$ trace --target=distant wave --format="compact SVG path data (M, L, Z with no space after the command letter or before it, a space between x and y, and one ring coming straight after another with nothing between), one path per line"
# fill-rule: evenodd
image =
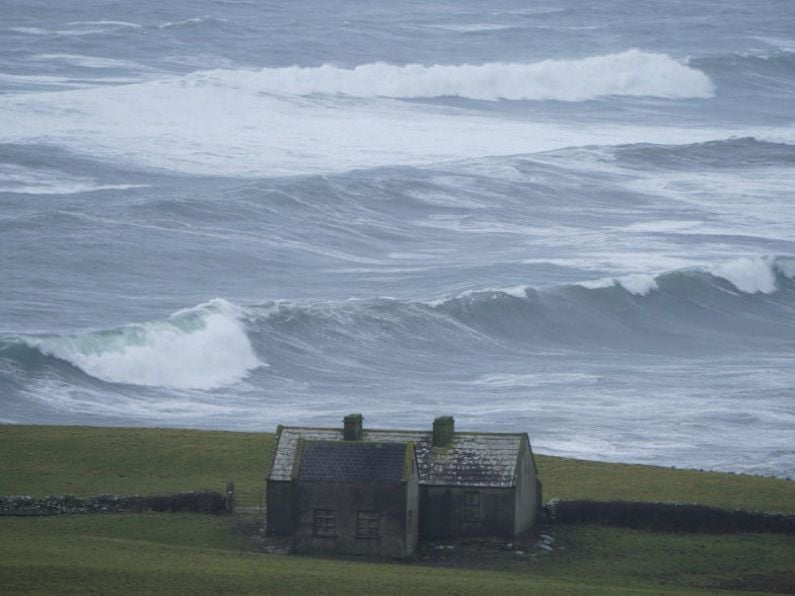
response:
M184 27L189 27L203 25L209 25L229 22L225 19L214 18L207 16L202 16L200 17L195 17L178 21L170 21L157 25L158 29L168 29Z
M460 349L469 342L516 340L524 344L564 346L592 345L641 351L663 349L680 350L707 346L719 350L747 347L755 340L759 346L778 341L795 342L795 325L785 323L795 305L795 257L749 257L706 266L665 272L656 276L640 274L538 290L528 286L475 290L435 300L413 302L385 299L370 301L308 304L277 302L248 308L260 339L276 337L297 347L322 343L333 337L347 345L387 343L403 346L434 342L441 354L447 349Z
M8 30L27 35L41 36L50 35L68 37L77 37L108 33L126 29L142 29L143 25L124 21L106 20L100 20L98 21L74 21L66 24L66 29L51 30L34 27L13 27Z
M428 28L437 29L459 33L476 33L500 31L510 30L515 28L515 26L511 25L491 23L452 23L450 24L444 24L428 25Z
M380 62L361 65L349 70L328 64L313 68L293 67L264 69L257 73L234 71L212 71L195 74L187 79L197 84L210 80L223 80L232 86L236 83L257 88L259 92L294 95L332 94L362 97L423 98L454 96L478 100L554 100L576 102L611 96L645 96L675 99L688 98L708 98L714 95L715 87L706 74L679 62L665 54L645 52L634 49L622 53L569 60L546 60L534 63L488 63L480 65L392 65Z
M40 54L30 57L31 60L42 62L60 62L84 68L109 69L115 68L134 69L144 69L144 66L132 61L77 54L56 53L58 54Z
M138 184L111 184L103 183L91 178L72 175L55 169L35 169L13 164L0 164L0 192L37 195L73 194L106 190L122 190L147 186Z
M756 53L731 53L692 59L688 65L707 73L723 87L740 89L745 93L754 92L763 94L767 98L772 98L774 93L787 97L791 96L795 66L795 52L787 49L777 49Z
M661 169L702 169L735 170L739 167L795 166L795 147L792 143L767 141L760 133L759 138L753 137L736 138L681 145L631 144L616 146L608 150L602 149L612 159L617 159L620 163L634 167ZM782 129L780 136L786 136Z
M125 21L111 20L100 20L98 21L74 21L67 24L71 26L75 25L78 26L92 26L96 25L107 26L112 26L126 28L142 28L142 25Z
M107 382L186 389L211 389L233 384L243 379L249 371L262 365L255 355L235 306L224 300L217 299L208 303L176 313L167 320L128 325L117 329L87 333L76 335L22 338L22 343L40 353L69 363L91 376ZM0 353L19 352L19 346L6 345Z
M41 28L35 27L12 27L7 30L26 35L37 35L35 36L43 35L47 35L51 33L50 31Z
M644 296L658 288L657 277L703 273L727 281L738 291L747 294L770 294L778 290L777 279L781 277L791 279L795 276L795 259L778 258L768 257L745 257L706 267L683 270L655 276L646 274L639 274L581 283L583 287L594 289L617 286L636 296Z
M413 361L426 353L440 359L456 353L477 354L487 346L492 350L583 349L587 346L640 353L728 353L733 350L772 349L795 345L795 326L791 314L795 308L795 257L750 257L698 268L675 270L655 276L632 276L538 290L531 287L484 289L430 301L373 300L307 303L280 301L242 307L220 298L176 313L167 319L80 334L10 337L0 340L0 361L33 374L67 379L73 385L75 368L95 379L112 383L180 389L213 390L238 383L259 367L268 366L272 374L289 376L317 367L367 366L384 356Z

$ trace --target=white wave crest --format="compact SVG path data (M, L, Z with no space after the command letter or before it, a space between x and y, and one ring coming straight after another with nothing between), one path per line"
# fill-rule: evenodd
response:
M7 30L27 35L46 35L50 32L41 28L33 27L12 27Z
M29 59L40 62L61 62L72 65L85 68L107 69L111 68L142 69L146 67L132 61L77 54L57 53L51 54L38 54Z
M258 72L242 70L214 70L173 77L137 69L134 77L166 76L134 84L110 85L107 79L58 84L89 85L93 88L43 93L24 91L0 95L0 129L3 143L44 143L105 160L204 175L208 172L237 176L274 176L323 173L386 165L414 165L444 160L547 151L571 146L646 143L681 144L725 138L725 130L692 127L558 123L509 118L481 111L401 101L389 98L352 99L343 95L301 97L278 81L289 68ZM487 80L471 81L475 97L491 88ZM463 94L465 78L451 67L455 71ZM410 94L408 77L401 92ZM386 67L402 75L401 67ZM323 69L304 69L304 75ZM437 93L429 88L419 92ZM372 87L366 93L380 92Z
M69 29L54 30L50 30L34 27L14 27L9 30L28 35L53 35L69 37L76 37L117 31L123 29L139 29L144 27L140 24L123 21L105 20L98 21L74 21L65 24Z
M633 274L616 279L616 282L620 285L627 291L634 295L641 296L645 296L650 292L657 289L657 283L653 275L643 274Z
M264 69L240 83L257 86L257 91L281 95L304 95L323 94L363 97L426 98L453 96L479 100L556 100L574 102L609 96L645 96L667 98L708 98L714 95L714 85L706 74L679 62L665 54L645 52L633 49L622 53L592 57L576 60L546 60L535 63L488 63L480 65L392 65L380 62L361 65L348 70L328 64L312 68L293 67ZM197 74L190 78L197 84L216 79L231 83L230 78L242 78L238 71L211 71Z
M475 33L499 31L512 29L514 25L499 24L493 23L469 23L467 24L449 24L429 25L428 27L432 29L437 29L459 33Z
M770 294L777 290L775 268L780 268L772 257L758 257L754 258L740 258L711 267L708 271L713 275L727 280L741 292L750 294L759 293Z
M597 280L592 280L580 282L575 284L588 289L602 289L617 286L621 287L628 292L637 296L645 296L658 288L655 276L650 274L631 274L625 276L614 278L605 278Z
M13 193L37 195L71 194L104 190L121 190L144 187L148 185L130 184L103 184L91 178L70 175L55 169L36 169L10 164L0 164L0 193L6 192Z
M207 16L200 16L178 21L171 21L163 23L157 26L160 29L167 29L186 26L199 25L206 23L219 22L229 22L225 19L219 19Z
M117 331L28 341L43 353L69 362L90 375L108 382L139 385L208 390L239 382L252 370L262 365L255 354L241 322L239 309L227 301L216 299L206 304L176 313L166 321L126 326Z
M550 385L590 385L599 382L598 375L579 373L560 373L498 374L484 374L471 381L464 383L502 389L511 388L526 388Z

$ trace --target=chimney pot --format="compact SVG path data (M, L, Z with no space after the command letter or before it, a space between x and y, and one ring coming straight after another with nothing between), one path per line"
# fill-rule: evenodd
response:
M344 417L343 439L347 441L352 441L361 440L362 434L363 416L360 414L351 414Z
M449 445L452 440L454 432L454 418L451 416L442 416L436 418L433 423L433 447L444 447Z

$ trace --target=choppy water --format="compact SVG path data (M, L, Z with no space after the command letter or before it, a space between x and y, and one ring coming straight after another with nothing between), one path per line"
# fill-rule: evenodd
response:
M225 0L110 2L4 1L0 30L0 422L165 425L272 430L278 422L334 425L349 411L363 411L367 424L390 427L428 426L434 415L453 414L461 428L528 431L537 451L574 456L793 476L795 465L795 4L782 1L657 3L615 2L270 2Z

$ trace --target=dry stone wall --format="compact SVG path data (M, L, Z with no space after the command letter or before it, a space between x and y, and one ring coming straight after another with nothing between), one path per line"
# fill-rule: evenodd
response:
M0 516L24 516L72 514L143 512L147 511L170 512L222 513L227 511L227 501L221 494L214 492L189 492L170 495L144 496L134 495L128 496L107 494L84 499L71 495L61 495L38 498L27 496L0 496Z

